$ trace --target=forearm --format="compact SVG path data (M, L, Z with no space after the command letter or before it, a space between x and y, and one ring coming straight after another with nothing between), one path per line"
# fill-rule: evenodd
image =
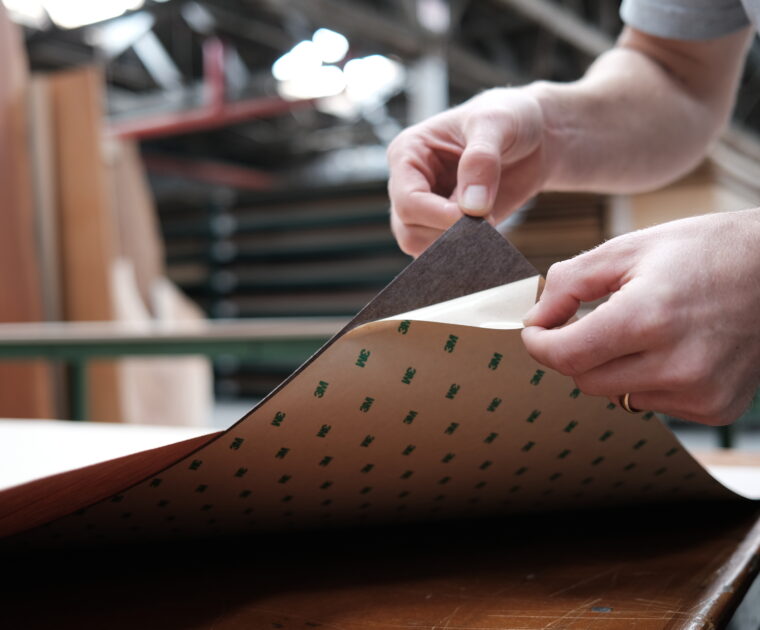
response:
M661 41L628 30L614 49L600 57L581 80L567 84L540 82L526 88L537 98L543 112L547 175L544 188L551 190L590 190L621 193L639 191L660 186L684 173L697 164L730 117L748 35L739 33L714 42L679 43L663 48Z

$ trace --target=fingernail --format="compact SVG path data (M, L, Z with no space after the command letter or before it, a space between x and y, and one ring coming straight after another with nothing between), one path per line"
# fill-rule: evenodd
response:
M487 187L483 185L470 185L465 190L460 203L461 207L468 210L482 210L486 208L488 197Z
M540 302L535 303L525 314L522 321L525 326L529 326L533 325L533 320L536 316L538 314Z

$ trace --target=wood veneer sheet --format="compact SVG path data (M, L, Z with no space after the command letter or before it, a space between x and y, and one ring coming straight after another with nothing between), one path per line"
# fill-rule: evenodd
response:
M488 225L468 219L458 224L363 311L353 323L243 419L223 434L194 443L171 465L164 463L131 487L117 487L99 502L83 494L59 509L64 516L23 536L30 541L128 540L140 537L200 536L225 532L451 517L661 501L738 499L737 495L723 487L682 448L671 432L650 413L630 415L603 399L582 395L570 379L540 366L529 357L520 339L521 317L534 302L540 279ZM17 503L16 515L3 515L4 493L0 493L0 532L10 534L51 519L51 511L38 515ZM402 304L412 309L392 316L387 309ZM449 299L437 304L441 286ZM128 468L128 458L121 458L120 470Z

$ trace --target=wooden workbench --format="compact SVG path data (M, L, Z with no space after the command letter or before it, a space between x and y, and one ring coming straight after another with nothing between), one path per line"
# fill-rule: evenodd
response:
M0 594L3 628L183 629L238 630L324 628L338 630L459 629L646 630L707 629L722 628L754 578L760 535L757 507L749 503L612 510L581 514L559 513L510 519L324 532L274 534L201 542L191 545L161 545L26 555L4 559L5 575L16 578Z

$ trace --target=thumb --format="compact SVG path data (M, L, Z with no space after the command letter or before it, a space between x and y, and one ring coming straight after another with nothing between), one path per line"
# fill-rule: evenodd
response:
M475 123L465 133L466 146L459 160L457 175L458 204L464 213L474 216L485 216L490 213L497 195L501 174L502 134L493 128L493 123L486 119Z
M579 255L572 259L552 265L547 275L544 289L539 300L525 315L523 321L526 326L538 326L544 328L553 328L566 323L577 311L581 302L589 302L606 296L618 290L627 280L631 262L630 257L616 255L614 248L601 246L593 250Z

